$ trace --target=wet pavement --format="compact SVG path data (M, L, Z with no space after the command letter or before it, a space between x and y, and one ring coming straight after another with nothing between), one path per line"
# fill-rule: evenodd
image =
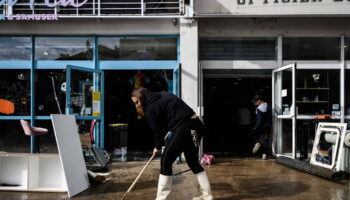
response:
M216 200L277 200L281 199L296 200L350 200L350 181L346 180L337 182L331 181L291 169L277 163L273 160L246 159L224 158L218 158L215 164L205 167L210 180L213 194ZM115 162L110 165L112 180L104 184L95 184L90 188L72 199L81 200L119 200L143 167L147 161L133 161L131 162ZM126 200L154 200L155 198L159 167L159 159L152 162L141 177L139 181L127 197ZM186 172L173 178L174 182L173 189L168 199L171 200L191 200L193 196L198 195L197 182L191 172ZM66 193L45 193L23 192L0 192L0 200L30 200L39 199L44 200L48 199L62 200L69 199ZM176 173L188 169L187 164L174 164L173 173Z

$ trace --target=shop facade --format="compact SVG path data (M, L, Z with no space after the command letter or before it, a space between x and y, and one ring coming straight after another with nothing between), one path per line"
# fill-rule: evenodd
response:
M153 2L133 1L120 3L91 1L81 5L75 5L71 2L65 2L69 5L59 5L53 7L43 2L36 2L32 5L27 2L19 2L5 1L0 5L1 11L0 62L1 74L1 99L5 100L4 107L8 101L14 106L14 110L1 114L1 151L16 152L56 152L57 150L50 120L50 114L64 113L76 115L77 122L80 133L91 133L92 121L97 121L93 131L96 146L103 147L110 145L105 137L109 129L109 123L125 123L125 118L135 117L133 112L128 116L122 116L131 105L124 102L130 99L130 90L137 84L142 84L136 75L137 73L149 76L147 85L159 90L156 79L160 76L168 77L165 83L167 91L178 95L179 88L179 52L178 19L181 15L182 1L164 4ZM30 121L32 126L45 127L49 129L49 134L38 137L24 135L19 120L25 120ZM52 19L47 16L56 15Z
M233 128L234 114L222 114L226 112L236 112L231 108L238 105L225 103L226 99L234 102L236 98L240 98L246 94L239 92L233 97L218 95L219 99L211 109L205 109L212 103L205 100L209 89L218 90L213 80L230 79L226 84L231 86L221 87L222 91L229 93L248 77L256 77L250 82L258 82L263 74L270 74L269 78L272 83L269 88L265 86L265 91L255 92L268 96L270 91L271 96L266 98L273 106L274 120L272 148L274 154L289 156L295 158L307 159L311 152L315 132L316 116L321 115L330 115L333 122L347 122L349 117L348 112L348 101L349 93L347 85L348 78L348 54L349 26L345 25L349 22L347 7L349 8L348 2L337 1L208 1L195 4L195 11L198 22L198 38L199 56L198 63L199 84L199 88L204 88L203 92L199 91L198 102L205 119L210 118L207 124L211 123L215 126L219 123L217 119L211 122L212 118L223 116L220 120L222 125L229 123L226 136L219 136L224 130L219 131L209 140L213 141L215 137L223 137L222 141L232 141L239 138L239 129ZM218 108L221 112L211 112ZM220 101L225 106L219 106ZM220 141L218 146L225 143ZM229 116L230 120L224 120ZM249 101L246 97L244 101ZM204 140L204 150L206 145Z
M274 153L299 157L305 156L306 148L311 141L315 116L321 114L332 115L332 120L344 122L350 119L348 104L350 94L347 85L350 74L349 58L350 32L349 3L345 1L259 1L243 0L231 1L223 0L213 1L184 1L180 12L173 16L168 13L155 16L149 11L146 15L132 16L117 12L109 15L98 12L85 14L77 12L78 17L70 16L64 13L58 21L0 21L0 41L2 45L0 66L2 79L7 85L3 91L16 85L25 85L20 95L11 89L20 106L23 96L27 102L19 113L0 116L1 123L10 128L17 125L20 119L31 120L33 125L45 126L50 121L49 113L58 112L57 106L52 96L51 76L58 84L62 84L63 75L68 89L62 97L61 108L63 113L77 113L77 119L88 121L95 119L101 122L96 128L98 146L104 147L106 127L105 113L109 108L105 103L105 89L112 86L106 84L106 73L113 74L117 70L131 71L144 70L169 70L172 75L172 92L178 95L206 120L220 115L209 110L228 111L225 117L234 120L234 104L219 106L220 102L229 101L240 103L259 90L264 90L264 94L275 107ZM73 98L75 93L81 93L85 85L92 85L95 92L101 92L99 116L93 116L91 109L83 109L81 100L74 103L65 103L82 98ZM227 129L211 133L210 140L217 140L216 144L203 142L204 151L221 151L211 146L220 146L228 139L234 141L235 137L218 136L220 131L234 134L235 130ZM20 140L26 141L28 151L35 151L37 139L19 136ZM49 94L52 110L48 110L42 102L42 97ZM211 105L208 99L214 93L216 99L224 99ZM296 68L290 67L283 71L274 70L296 62ZM241 98L247 84L252 92ZM206 123L213 124L213 129L221 125L214 121ZM11 133L6 135L10 142ZM221 95L229 92L230 96ZM46 138L40 138L42 143ZM226 124L233 121L227 120Z

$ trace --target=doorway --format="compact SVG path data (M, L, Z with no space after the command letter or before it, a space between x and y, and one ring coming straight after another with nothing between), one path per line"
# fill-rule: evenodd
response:
M242 157L250 156L254 143L254 135L252 129L255 122L255 108L251 100L254 95L258 94L265 98L267 102L271 104L271 70L203 70L203 85L204 107L204 120L209 132L208 137L205 137L203 143L205 152L209 152L214 154L235 156Z
M145 119L137 119L137 113L135 107L130 98L131 93L133 89L141 86L147 88L151 91L155 92L164 91L174 93L174 87L173 74L174 70L107 70L105 73L105 147L108 151L112 151L116 146L116 142L112 134L116 134L110 125L119 123L128 124L127 143L128 151L139 152L151 152L154 147L154 136Z

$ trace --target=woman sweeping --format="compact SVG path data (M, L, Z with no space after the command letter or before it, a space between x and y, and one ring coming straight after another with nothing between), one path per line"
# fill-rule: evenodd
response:
M165 148L161 157L161 166L156 200L165 200L171 191L172 183L172 165L176 159L183 151L188 165L196 176L200 186L201 196L192 198L195 200L213 200L209 182L206 173L199 163L198 158L198 143L204 130L204 126L200 120L195 114L194 111L179 98L172 94L165 92L154 93L143 87L133 90L131 97L133 102L134 102L139 114L144 115L154 134L155 138L155 147L153 151L154 154L158 153L163 145L165 139Z

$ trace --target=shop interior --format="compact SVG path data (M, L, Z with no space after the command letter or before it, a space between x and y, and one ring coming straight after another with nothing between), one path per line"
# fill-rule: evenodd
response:
M150 152L154 147L154 137L145 119L138 119L137 113L135 107L130 98L131 93L133 89L142 86L147 88L154 92L165 91L173 93L173 70L111 70L109 71L105 71L105 146L108 151L112 151L119 144L116 144L117 140L117 131L113 128L112 124L128 124L127 143L128 152Z
M220 155L228 155L241 157L250 156L254 144L252 126L253 128L255 117L255 107L252 103L252 97L257 94L265 97L267 102L271 104L271 70L252 70L250 71L246 70L242 71L238 70L233 71L231 70L204 70L204 121L209 131L209 136L204 138L204 151ZM239 123L241 115L237 114L243 110L249 110L249 115L244 116L250 123L247 125L243 125Z

